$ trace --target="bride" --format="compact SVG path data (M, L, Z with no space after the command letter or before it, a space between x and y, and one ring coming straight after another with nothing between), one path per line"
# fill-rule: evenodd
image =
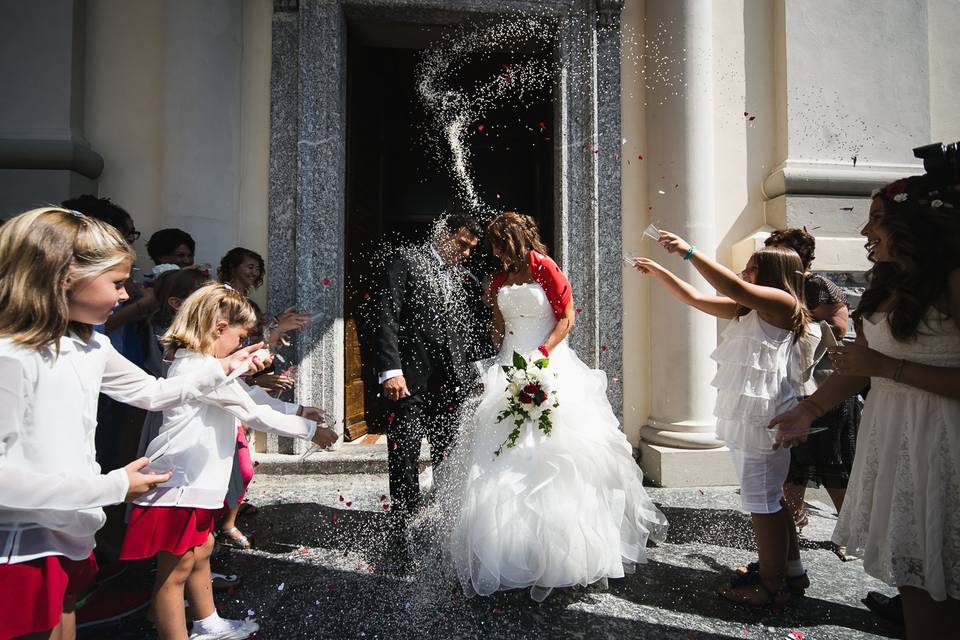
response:
M502 589L529 588L532 599L542 602L554 587L580 586L623 576L644 560L647 539L664 540L668 523L642 488L642 473L606 397L606 373L586 367L565 340L575 320L570 283L546 253L533 218L507 211L489 225L486 238L492 252L503 264L505 271L494 278L489 293L494 318L493 339L500 346L498 362L483 375L484 390L475 411L464 426L459 447L465 474L459 486L449 552L466 595L487 595ZM515 426L514 417L499 419L508 402L506 365L513 363L515 352L529 361L548 358L544 374L553 374L557 406L549 410L549 435L529 421L519 428L519 436L509 437Z

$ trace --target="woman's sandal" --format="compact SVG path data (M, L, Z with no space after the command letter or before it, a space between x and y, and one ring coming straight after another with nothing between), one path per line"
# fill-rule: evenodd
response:
M770 607L774 608L784 606L790 602L791 594L785 587L773 592L764 585L758 573L745 573L737 576L727 585L720 588L719 595L730 602L743 605L757 607Z
M796 596L803 596L806 590L811 585L807 571L804 571L804 573L798 576L787 576L785 580L785 585L790 594ZM754 574L759 576L759 562L752 562L744 566L738 567L735 571L736 575L731 582L731 585L742 579L742 576Z
M234 574L229 574L211 573L212 587L215 591L225 591L239 587L242 582L241 578Z
M846 562L859 559L856 555L848 553L846 547L841 545L837 545L832 543L831 548L832 551L842 562Z
M808 513L804 510L803 514L800 518L796 518L794 523L797 530L798 535L802 532L803 528L809 524L809 518Z
M217 537L222 545L245 550L251 549L253 545L248 537L241 532L237 527L230 527L232 528L220 531Z

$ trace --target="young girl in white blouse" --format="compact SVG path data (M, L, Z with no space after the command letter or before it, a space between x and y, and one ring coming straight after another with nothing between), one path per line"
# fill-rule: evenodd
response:
M636 257L632 264L642 273L653 276L681 301L713 316L731 320L713 357L719 367L713 383L718 393L715 411L718 435L727 442L739 479L743 510L750 512L758 549L759 565L736 575L719 593L734 602L753 605L781 604L790 599L790 590L802 591L809 583L800 561L793 520L783 505L783 486L790 463L790 451L783 449L774 450L766 428L773 415L796 405L818 339L817 327L808 327L809 316L803 304L803 268L798 255L790 248L766 247L754 253L740 277L709 258L676 235L660 231L660 245L688 260L721 295L705 295L654 261Z
M117 230L76 212L48 207L23 213L0 226L0 501L0 637L74 638L76 632L70 597L83 591L98 571L92 556L95 533L105 521L102 507L135 498L171 476L146 471L147 457L101 476L94 447L98 393L151 411L165 408L202 395L225 383L225 375L240 367L245 371L256 346L219 361L212 359L186 376L170 380L153 379L116 352L107 338L92 331L92 325L104 323L114 307L128 298L124 288L135 255Z
M251 620L223 620L216 612L211 588L210 557L214 543L212 531L224 503L234 455L238 420L254 429L307 439L314 438L323 447L336 441L337 433L315 424L324 418L318 409L285 403L259 393L260 404L250 397L249 388L239 380L232 380L211 393L164 411L164 419L158 435L149 445L146 453L155 468L172 472L172 478L134 501L121 554L123 561L158 556L154 600L157 629L162 640L187 640L183 602L185 591L194 620L189 638L193 640L244 639L260 628ZM256 312L241 293L223 284L209 284L197 290L185 300L162 340L172 361L167 379L176 379L210 367L210 363L235 351L248 331L256 325Z

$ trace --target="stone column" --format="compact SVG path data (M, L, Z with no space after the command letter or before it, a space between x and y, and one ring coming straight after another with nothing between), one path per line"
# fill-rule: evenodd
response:
M620 193L620 15L623 0L581 0L579 9L562 16L557 50L559 81L556 104L558 128L561 133L555 178L558 191L556 252L558 261L570 278L578 313L570 341L581 359L592 367L602 367L613 379L622 375L622 289ZM617 382L608 386L608 397L616 415L622 414L622 389Z
M656 30L665 29L673 37L661 39L651 51L670 64L674 76L683 78L681 89L660 85L652 78L647 100L648 166L649 201L653 209L650 216L661 228L677 233L711 256L717 244L715 225L713 159L712 1L708 0L648 0L646 7L647 34L650 39ZM677 448L707 449L723 446L714 433L715 421L712 414L715 393L710 384L716 369L710 355L717 341L716 319L680 303L662 287L651 286L651 354L652 406L649 424L640 430L645 443ZM677 257L655 252L653 256L682 278L702 290L713 290L689 263Z
M333 419L341 419L344 411L343 382L343 300L345 212L345 71L346 25L340 0L275 1L271 129L270 239L269 250L271 270L269 308L274 313L290 305L322 316L297 336L298 381L297 402L322 408ZM268 450L284 453L301 453L310 443L279 437L275 445L268 440Z

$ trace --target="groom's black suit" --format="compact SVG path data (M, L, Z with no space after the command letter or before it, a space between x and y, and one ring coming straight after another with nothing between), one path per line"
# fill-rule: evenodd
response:
M463 287L454 281L464 273L462 269L445 266L430 248L402 251L388 267L382 292L377 343L378 373L401 370L411 396L395 401L386 400L388 415L388 455L390 490L395 512L401 517L417 510L420 497L418 460L423 436L429 440L434 470L440 465L451 444L457 428L457 411L472 383L471 369L469 364L471 321L463 315L469 315Z

